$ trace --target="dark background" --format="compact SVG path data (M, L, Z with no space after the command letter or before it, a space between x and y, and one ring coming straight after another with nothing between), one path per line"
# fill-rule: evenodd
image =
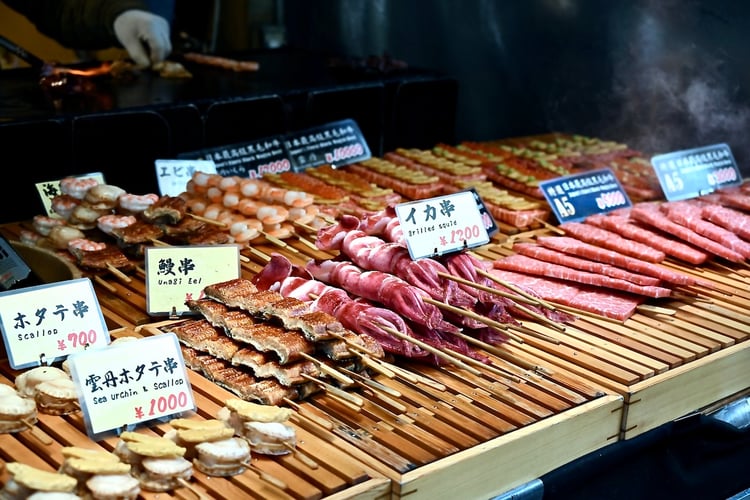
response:
M750 42L750 3L741 1L667 0L580 0L370 0L285 0L286 37L290 45L363 56L388 54L416 66L438 69L459 79L456 140L486 140L552 131L577 133L623 142L649 153L659 153L723 142L729 144L743 173L750 172L750 151L746 138L750 115L748 88L750 77L747 55Z

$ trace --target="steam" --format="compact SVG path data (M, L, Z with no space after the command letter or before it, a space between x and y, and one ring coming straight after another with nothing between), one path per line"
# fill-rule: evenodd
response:
M750 118L750 109L737 105L737 100L733 98L733 84L724 71L726 62L714 52L710 53L701 48L694 40L696 32L678 33L669 30L676 16L681 16L680 21L700 27L702 22L689 18L698 14L674 5L666 6L662 3L657 7L650 5L639 11L629 41L623 42L625 49L614 54L613 80L615 97L620 103L618 116L612 116L603 133L648 153L660 153L724 142L734 149L744 146Z

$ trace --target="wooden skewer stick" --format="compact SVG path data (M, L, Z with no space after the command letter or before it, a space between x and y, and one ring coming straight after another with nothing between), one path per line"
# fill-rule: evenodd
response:
M445 391L447 386L430 378L412 372L387 362L381 360L380 362L389 369L393 371L397 376L413 384L423 384L440 391Z
M249 251L254 255L260 258L266 262L269 262L271 259L271 257L265 253L259 250L258 250L251 246L248 246Z
M317 469L320 465L308 455L303 452L290 443L284 442L283 445L288 449L301 461L308 467L312 469Z
M315 357L303 352L300 352L300 355L304 358L312 362L319 368L321 372L337 380L341 383L345 385L354 385L355 381L351 378L338 371Z
M110 291L110 292L115 293L117 292L117 289L112 285L104 280L101 276L97 275L94 275L94 280L103 287Z
M465 334L459 332L458 336L468 342L476 345L504 360L528 370L538 371L542 369L539 366L528 362L517 357L509 353L505 350L497 347ZM515 377L513 374L506 374L506 376Z
M456 276L438 271L438 276L447 279L490 293L517 301L518 302L523 302L532 305L538 305L540 301L528 298L524 296L520 296L487 286Z
M495 321L465 309L452 306L443 302L437 301L426 296L423 300L440 308L462 315L469 317L487 325L488 326L497 330L506 335L510 338L520 343L523 343L523 339L508 331L508 325Z
M155 246L159 246L166 247L173 246L168 243L167 243L155 238L151 238L149 241Z
M110 263L106 264L108 270L116 277L122 281L126 283L131 283L132 279L120 270Z
M341 369L351 377L362 384L386 393L394 397L399 398L403 395L398 391L390 387L384 385L376 381L369 378L345 368Z
M298 234L296 234L297 237L299 241L311 249L315 251L319 250L315 244L303 236Z
M364 400L362 398L332 385L302 372L301 376L306 379L317 384L327 392L356 406L361 408L364 404Z
M440 276L484 291L511 299L517 302L523 302L535 305L541 305L538 300L530 300L525 297L507 293L497 289L472 282L446 273L438 272L438 276ZM565 331L565 326L551 320L545 316L522 305L517 303L516 306L525 313L550 326L561 331Z
M535 217L534 220L542 224L545 228L550 230L560 235L562 235L566 234L565 231L555 226L544 220L537 217Z
M251 470L257 474L260 478L270 484L284 490L288 489L286 483L279 479L267 473L261 469L254 465L248 462L243 462L243 464L247 469Z
M301 253L297 248L292 247L285 242L280 239L273 236L267 233L268 232L261 231L261 233L266 239L269 242L294 253Z
M283 401L296 411L295 415L299 418L304 418L311 421L327 430L333 430L333 424L332 422L321 417L305 409L293 401L287 398L283 398Z
M468 371L473 374L478 376L482 373L454 356L417 339L409 336L395 329L381 325L379 327L388 333L403 340L414 344L440 358Z
M224 228L228 227L226 223L213 219L207 218L196 214L190 213L185 214L196 220L209 224L215 225Z
M292 221L292 224L305 230L311 233L317 233L317 229L309 225L296 221Z
M501 285L524 297L534 301L537 304L551 310L556 310L557 306L543 299L532 295L511 283L501 279L482 269L476 269L477 273Z
M32 435L44 445L48 446L53 444L53 440L48 436L44 434L38 429L36 425L27 419L21 419L21 422L30 430Z
M377 361L370 357L366 355L355 350L350 351L358 356L363 365L370 369L387 377L392 379L396 376L394 372L388 368L383 365L380 361Z
M203 494L198 490L189 482L184 478L178 478L178 482L184 487L191 491L198 499L203 500L210 500L210 497Z

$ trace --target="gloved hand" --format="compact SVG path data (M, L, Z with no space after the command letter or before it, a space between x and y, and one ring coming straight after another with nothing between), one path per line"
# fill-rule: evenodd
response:
M172 49L170 38L170 27L168 21L162 17L146 11L131 9L121 13L114 21L114 31L117 38L138 66L147 67L154 63L161 62L168 56Z

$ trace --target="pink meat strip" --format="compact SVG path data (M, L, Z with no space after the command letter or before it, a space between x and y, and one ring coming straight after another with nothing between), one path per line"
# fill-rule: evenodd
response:
M646 244L632 239L629 239L615 232L590 224L578 222L567 222L559 226L566 234L585 242L590 243L637 258L645 261L658 263L663 261L666 257L664 252Z
M642 261L619 253L582 242L574 238L562 236L542 236L537 238L537 242L543 246L577 256L613 265L633 272L655 277L668 284L689 286L699 284L710 287L710 282L699 281L689 275L672 270L662 265Z
M728 249L739 254L746 259L750 256L750 244L744 241L732 232L719 225L713 223L703 218L702 208L704 204L696 200L691 201L682 201L668 202L661 205L661 209L669 219L694 231L702 236L706 237Z
M671 290L666 287L637 285L631 282L602 275L578 270L573 268L538 260L524 255L515 254L493 261L493 268L501 269L524 273L550 277L589 285L605 287L654 298L662 298L671 295Z
M716 242L697 233L693 230L678 223L668 219L657 203L641 203L632 207L630 213L631 218L660 230L668 233L679 239L703 249L715 255L726 259L733 262L743 262L745 259L742 255L732 250L727 248Z
M734 209L713 204L707 204L702 209L702 216L708 220L723 227L732 232L741 238L750 241L750 215L746 214Z
M579 284L572 283L498 269L494 269L489 272L503 281L510 282L526 291L533 290L534 294L545 300L584 311L594 313L623 322L634 314L638 305L642 304L645 300L643 296L629 295L615 291L602 291Z
M598 214L587 217L585 222L617 233L627 238L649 244L655 248L662 251L667 255L691 264L697 265L707 262L709 254L673 238L667 237L649 228L642 226L625 214L615 214L611 213L607 215Z
M614 278L625 280L639 285L648 286L658 286L662 282L657 278L649 276L630 272L621 268L599 262L584 259L547 248L541 245L530 243L515 243L512 248L516 253L540 260L569 267L583 271L600 274Z

